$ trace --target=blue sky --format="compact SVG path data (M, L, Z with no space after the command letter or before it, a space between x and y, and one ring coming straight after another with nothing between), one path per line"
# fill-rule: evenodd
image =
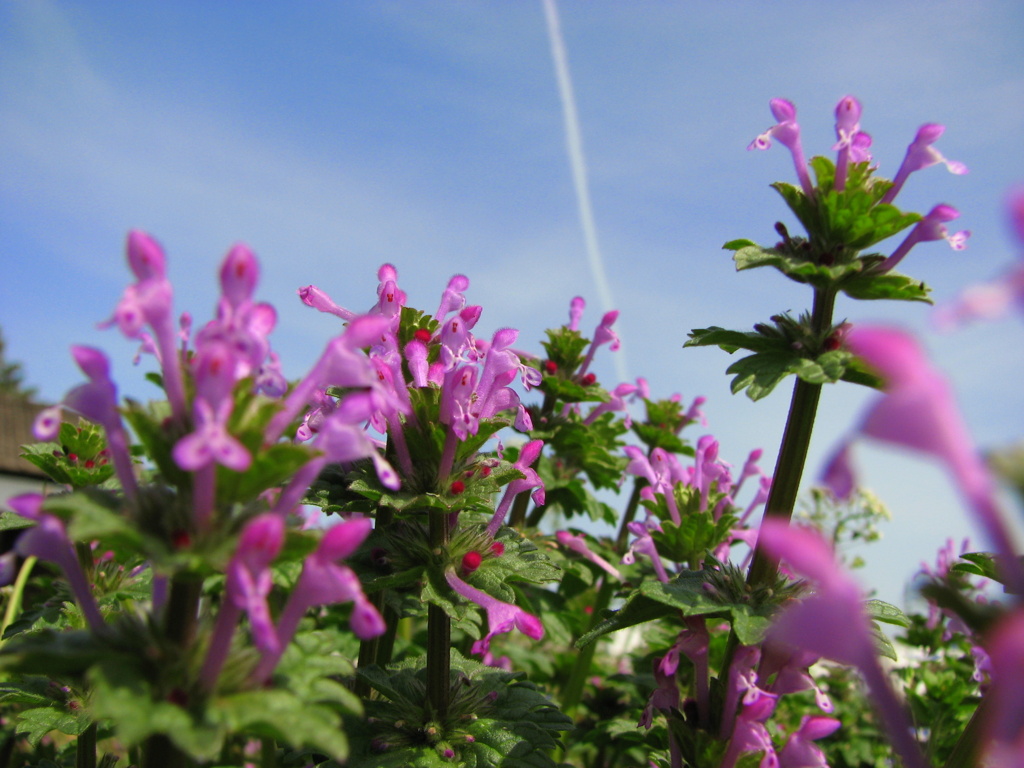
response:
M108 317L128 278L122 246L128 228L145 228L168 252L179 307L203 322L214 309L216 265L234 241L250 243L264 264L260 296L279 307L275 344L291 377L300 375L336 327L331 319L300 306L294 291L315 282L344 305L362 310L373 302L377 266L392 261L413 304L432 310L449 275L460 271L471 278L470 300L485 307L479 331L518 326L522 347L534 346L544 328L564 321L572 295L588 298L587 326L603 311L583 247L545 21L540 2L245 3L12 0L0 6L0 319L10 352L46 398L57 399L80 379L66 351L75 342L108 349L124 392L141 398L154 394L131 363L133 345L93 324ZM724 352L681 349L689 329L713 324L744 329L778 311L803 309L806 293L773 273L735 273L721 243L739 237L771 241L774 221L791 219L768 183L793 178L786 150L745 152L749 140L772 124L767 100L780 95L796 102L808 154L830 151L834 103L847 92L860 97L880 172L891 176L921 122L945 123L941 152L971 167L966 177L933 168L912 177L899 202L916 211L944 201L961 209L960 226L974 231L967 251L957 253L935 243L919 246L901 266L947 300L969 282L993 276L1020 254L1003 221L1002 201L1008 188L1024 182L1024 11L1018 2L603 2L561 2L558 7L575 91L597 230L622 334L624 370L649 378L655 396L705 394L710 428L734 464L759 445L773 455L781 434L790 386L757 404L729 395ZM927 307L845 303L836 312L853 320L889 320L915 329L952 379L978 442L995 446L1019 437L1023 401L1020 318L944 335L931 331ZM971 533L944 473L925 461L866 446L858 452L866 480L893 508L884 543L864 553L881 574L870 579L888 598L949 533ZM868 394L844 385L826 392L812 450L810 476L860 412ZM610 385L618 371L606 357L598 371Z

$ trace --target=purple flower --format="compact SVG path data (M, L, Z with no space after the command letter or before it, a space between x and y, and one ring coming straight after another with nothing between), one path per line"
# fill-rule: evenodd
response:
M926 764L911 731L909 720L877 661L868 619L864 610L860 588L839 566L829 545L818 532L806 528L792 527L786 522L770 519L762 522L757 545L776 560L786 560L793 571L815 583L813 594L783 607L768 631L768 642L799 649L814 655L858 667L863 675L880 715L880 720L889 731L891 741L908 768L925 768Z
M949 305L939 308L936 313L936 324L947 329L968 320L1001 318L1015 305L1019 311L1024 311L1024 259L1011 266L1001 277L990 282L978 284L967 288L956 301ZM1013 232L1020 244L1024 245L1024 189L1018 189L1010 194L1007 201L1008 218Z
M149 325L153 332L153 349L158 355L163 372L163 380L174 418L181 420L185 419L186 404L177 346L177 335L172 316L173 289L166 275L166 261L160 245L147 234L134 229L128 234L127 253L129 265L138 281L126 289L111 319L100 327L116 324L126 337L134 339L144 338L143 325Z
M106 630L106 625L92 592L91 587L62 521L54 515L46 512L41 508L44 498L41 494L24 494L8 499L8 505L19 515L36 523L34 527L28 529L17 539L16 550L23 557L33 556L57 565L64 574L90 629L98 634Z
M269 566L281 549L284 538L284 519L276 514L265 513L250 520L242 531L237 549L226 570L225 600L222 605L213 632L201 675L205 689L212 690L229 651L231 639L242 612L248 613L254 644L265 653L276 653L280 651L280 644L272 623L267 598L273 586Z
M311 607L346 602L354 603L349 625L360 639L371 639L384 633L386 626L378 611L365 597L358 578L350 568L338 562L354 553L370 532L372 524L368 518L352 518L330 528L324 535L315 551L307 557L301 574L279 618L276 630L278 647L276 651L265 651L253 674L253 680L265 681L276 666L284 649L292 639L301 619Z
M831 148L838 152L833 189L840 191L844 190L849 161L863 162L871 159L868 152L871 142L870 136L860 131L861 106L858 100L851 96L845 96L838 104L835 111L836 117L835 130L838 142Z
M595 330L593 339L583 361L576 375L582 377L588 369L595 355L597 348L605 344L610 344L610 351L617 351L620 347L621 342L612 327L619 315L618 310L612 310L604 314L598 326Z
M451 571L447 571L445 577L450 587L463 598L477 604L485 610L488 623L488 632L482 639L475 642L471 649L473 653L484 654L489 651L491 639L498 634L507 633L515 628L537 641L544 636L544 628L540 619L511 604L503 602L476 588L463 581Z
M801 143L799 126L796 120L796 109L792 103L784 99L778 98L770 100L770 109L778 123L754 139L746 149L755 149L764 150L769 148L773 138L789 149L792 154L797 175L805 195L810 199L814 199L814 193Z
M595 553L590 549L583 534L573 534L567 531L560 531L556 532L556 540L563 546L579 554L586 559L592 562L615 578L621 580L621 575L619 571L606 560Z
M585 300L581 297L577 296L572 299L570 305L570 320L567 328L570 330L578 330L581 319L586 305Z
M936 206L920 221L914 227L904 240L888 258L879 265L878 271L883 273L891 271L907 254L913 246L920 242L940 240L946 240L954 250L962 250L966 248L966 241L970 234L968 230L962 230L950 235L944 224L959 217L959 212L950 205L941 204Z
M986 740L986 750L979 764L995 766L1011 766L1018 768L1024 759L1024 611L1018 608L998 624L986 644L991 663L992 686L986 698L985 707L987 714L985 726Z
M798 728L789 737L779 756L779 768L829 768L823 751L812 742L830 735L842 725L838 719L820 716L804 716Z
M338 305L331 299L329 295L314 285L310 285L298 289L298 294L300 299L304 304L321 312L332 314L346 321L354 319L356 315L355 313Z
M346 388L359 389L377 387L378 377L361 349L375 343L381 335L387 331L390 324L390 319L372 315L363 315L351 321L342 334L330 341L320 358L303 380L298 383L285 399L282 409L270 422L265 438L268 443L276 442L284 430L303 408L315 400L316 393L331 385Z
M102 426L106 434L108 446L118 477L127 497L134 499L137 495L137 484L129 451L129 439L122 422L117 403L117 387L111 377L109 360L101 350L82 346L73 346L71 350L73 358L90 381L69 391L61 405L44 410L36 420L33 430L36 438L42 440L53 440L59 432L61 407L69 409Z
M649 517L646 523L634 521L627 525L627 529L636 537L620 562L631 566L636 560L635 555L638 552L650 558L657 577L662 583L667 583L669 578L651 535L652 530L661 530L655 517Z
M232 389L235 383L236 359L232 349L222 341L210 341L201 346L193 359L196 394L193 403L195 431L182 438L174 447L173 455L179 466L187 471L195 471L215 463L243 472L251 463L251 456L241 443L227 432L227 422L233 409Z
M1009 583L1018 594L1024 592L1024 575L994 496L994 482L972 441L944 377L932 367L916 340L906 333L890 327L854 327L847 340L848 348L860 356L881 375L885 382L885 395L875 401L863 418L858 430L859 434L934 456L945 465L994 546ZM853 472L849 464L849 439L836 453L825 475L834 482L833 491L842 498L853 488Z
M545 491L543 482L536 471L530 467L539 457L544 444L542 440L534 440L527 443L522 447L518 459L513 463L513 467L525 476L510 482L507 486L504 494L487 528L487 533L493 537L497 532L505 518L505 515L515 496L526 490L535 489L532 495L534 502L538 504L544 504Z
M881 203L891 203L898 193L911 173L940 163L945 164L950 172L959 175L967 173L968 169L963 163L947 160L932 146L940 137L945 130L944 126L937 124L924 124L918 131L913 142L909 145L903 161L893 181L893 185L881 199Z
M435 317L440 323L451 312L459 312L466 306L465 292L469 287L469 279L463 275L457 274L450 279L442 295L441 301Z

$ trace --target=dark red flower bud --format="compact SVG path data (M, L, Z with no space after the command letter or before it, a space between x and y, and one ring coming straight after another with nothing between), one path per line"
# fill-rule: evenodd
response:
M464 575L474 572L480 565L483 559L481 554L475 550L466 553L462 558L461 567Z

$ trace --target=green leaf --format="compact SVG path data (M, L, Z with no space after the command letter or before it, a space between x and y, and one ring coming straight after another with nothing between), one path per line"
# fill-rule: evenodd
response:
M33 521L26 519L15 513L3 510L0 514L0 531L13 530L19 530L30 527L34 525Z
M51 707L40 707L23 711L17 714L14 732L25 735L31 746L37 747L41 739L54 730L67 735L76 736L82 733L91 723L90 719L80 714L73 714Z
M210 712L227 732L274 739L297 748L310 748L324 753L337 760L344 760L348 754L348 741L336 713L326 706L308 703L286 690L261 690L244 692L218 698Z
M756 608L745 602L733 603L726 602L708 592L703 586L706 581L705 571L683 571L669 582L645 581L629 596L621 609L613 612L577 641L576 646L581 648L593 642L602 635L642 623L672 615L679 612L686 616L718 616L730 618L740 641L746 645L759 644L770 622L768 608Z
M854 275L840 283L842 291L852 298L863 300L872 300L885 299L923 302L930 304L934 302L928 297L931 289L922 282L896 272L878 273L867 272Z
M869 616L872 620L906 628L911 626L911 621L904 612L897 607L878 599L872 599L865 602L865 608Z

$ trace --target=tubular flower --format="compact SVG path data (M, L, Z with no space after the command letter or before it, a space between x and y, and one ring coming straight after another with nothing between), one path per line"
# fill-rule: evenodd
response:
M544 628L540 619L514 605L503 602L480 590L473 587L458 577L451 570L444 575L450 587L462 597L477 604L485 610L488 623L488 633L480 640L475 642L472 647L472 653L484 654L489 652L490 642L495 635L510 632L513 628L518 629L529 637L538 640L544 636Z
M922 220L917 223L910 233L891 255L878 268L880 272L889 272L903 259L913 246L919 242L939 240L946 240L954 250L962 250L966 248L966 241L971 231L963 230L950 235L944 224L959 217L959 212L950 205L941 204L934 207Z
M814 189L807 168L806 160L802 149L799 125L796 121L796 108L789 100L777 98L770 101L770 109L778 123L755 138L747 148L749 150L755 149L764 150L769 148L773 139L787 147L791 152L799 181L806 197L814 199Z
M881 199L881 203L891 203L898 193L911 173L940 163L945 165L950 172L959 175L966 174L968 170L964 164L956 161L949 161L932 146L943 134L945 127L939 124L924 124L918 131L913 142L909 145L903 161L893 181L893 185Z
M870 407L857 430L862 435L932 455L945 465L1000 557L1000 566L1018 591L1024 591L1024 574L1007 528L995 500L995 485L988 470L976 449L945 379L930 363L914 338L905 332L890 327L854 327L846 345L877 371L885 381L885 394ZM853 471L849 462L849 444L852 438L842 444L829 464L826 475L833 484L833 491L841 497L848 495L854 484Z

